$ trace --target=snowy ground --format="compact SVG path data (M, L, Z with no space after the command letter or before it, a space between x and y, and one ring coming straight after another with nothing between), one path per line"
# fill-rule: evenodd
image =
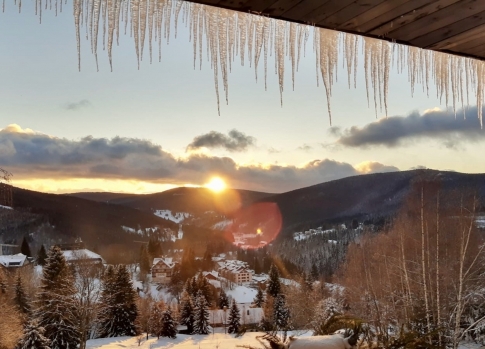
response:
M90 340L87 343L87 349L125 349L129 348L152 349L163 349L167 348L174 349L232 349L242 345L249 345L262 348L262 345L257 341L256 337L265 334L258 332L245 333L242 337L234 338L234 335L224 334L224 329L217 328L215 334L203 335L177 335L176 339L161 338L158 340L154 337L149 337L148 342L144 336L140 346L138 346L138 342L136 337L125 337L109 338Z
M144 336L139 346L137 337L123 337L96 339L87 341L87 349L156 349L232 349L242 345L250 345L254 347L263 348L261 344L257 341L256 337L265 334L260 332L248 333L238 338L234 338L234 335L224 334L222 328L216 328L216 333L208 335L177 335L177 339L160 338L159 340L155 337L149 337L148 342ZM462 343L458 349L474 349L485 348L475 343ZM298 336L311 336L310 332L304 333L293 333Z

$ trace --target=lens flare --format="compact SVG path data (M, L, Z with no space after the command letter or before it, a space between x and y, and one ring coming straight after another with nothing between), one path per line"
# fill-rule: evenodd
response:
M282 224L282 216L277 203L269 203L257 203L233 213L232 219L233 223L225 229L225 235L232 243L244 249L255 249L263 247L270 243L277 237L281 230Z

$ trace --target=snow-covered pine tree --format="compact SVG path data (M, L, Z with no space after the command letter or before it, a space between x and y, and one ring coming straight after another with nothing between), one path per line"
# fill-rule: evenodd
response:
M177 331L176 326L170 307L169 307L163 312L162 317L162 324L161 329L160 336L165 337L172 338L172 339L176 338Z
M15 349L50 349L50 340L44 336L44 328L39 326L38 322L34 320L25 326L23 335L20 339Z
M163 313L162 308L162 304L158 303L153 303L150 313L149 324L149 332L154 336L160 337L161 330L162 326L162 315Z
M199 273L197 277L197 286L199 291L200 289L203 293L205 298L208 304L211 305L213 300L212 298L212 294L211 285L206 278L202 273Z
M219 296L218 304L220 309L224 309L224 307L228 307L229 305L229 300L226 293L222 287Z
M47 257L47 254L44 245L41 245L41 246L38 252L37 257L37 261L36 259L37 264L43 266Z
M240 312L234 299L233 299L229 315L228 322L229 324L228 329L228 333L238 333L240 325Z
M80 341L80 335L77 328L77 321L75 291L73 277L60 248L54 245L49 251L43 271L37 298L36 302L37 308L35 314L39 322L39 325L45 329L45 336L51 340L50 348L54 349L76 349Z
M273 313L274 323L276 330L285 331L289 329L290 312L287 306L286 307L286 302L285 298L283 294L278 294L275 299L274 304Z
M186 291L182 292L181 301L180 324L187 326L187 332L190 334L194 332L194 323L195 319L194 308L191 295Z
M207 302L202 290L199 290L197 294L195 307L194 326L194 333L199 334L209 334L209 315Z
M131 281L130 275L125 265L120 265L116 267L113 276L107 277L105 281L108 285L103 285L101 309L99 321L100 325L100 337L133 336L137 335L139 331L136 321L138 315L138 311L136 303L136 294ZM107 287L111 284L111 288Z
M258 290L256 295L253 301L253 302L257 307L262 308L264 303L264 295L262 290L261 287L258 287Z
M336 316L343 314L343 307L334 297L329 297L319 302L315 313L315 317L312 322L312 325L315 335L326 335L330 333L334 330L331 326Z
M276 265L272 264L269 271L269 278L267 290L267 293L273 297L277 297L277 295L281 293L281 286L279 277L279 271Z
M19 272L17 272L15 287L15 292L14 301L21 313L25 315L30 314L31 309L30 304L30 303L26 294L22 278Z

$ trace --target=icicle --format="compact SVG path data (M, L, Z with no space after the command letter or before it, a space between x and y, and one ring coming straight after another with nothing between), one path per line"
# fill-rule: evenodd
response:
M74 0L73 7L74 5L74 14L76 33L77 48L78 60L78 69L80 72L81 68L81 62L80 41L80 28L82 1L83 0Z
M314 34L316 39L317 59L317 66L320 70L321 76L325 89L327 100L327 105L330 123L332 124L331 106L330 102L332 91L332 87L334 80L334 73L336 75L338 59L338 49L339 33L335 31L318 28L315 28Z
M140 1L140 53L140 60L143 60L144 45L146 32L147 18L147 1L149 0L144 0Z
M278 77L281 105L284 86L285 62L287 55L292 68L292 85L295 89L295 74L298 70L301 54L305 54L309 33L309 26L281 21L263 16L239 12L178 0L73 0L78 60L78 69L81 69L81 28L85 25L86 37L89 42L98 68L97 52L99 35L99 26L103 25L103 48L108 50L109 67L113 70L112 49L115 34L118 45L120 36L120 26L124 25L126 35L128 24L134 41L138 67L143 58L147 29L150 59L152 63L152 43L158 41L160 61L162 34L169 41L173 17L176 37L180 13L183 21L188 28L194 51L194 69L198 57L200 69L202 67L204 44L207 50L206 57L214 71L214 80L219 114L219 74L222 80L227 104L228 100L228 78L236 55L240 56L242 66L248 59L250 66L254 65L256 80L262 54L264 59L265 90L267 87L268 56L275 55L275 72ZM485 63L481 61L364 37L315 28L313 42L316 59L316 80L318 86L321 78L326 92L328 112L331 121L330 102L333 84L337 79L337 63L339 54L343 54L342 63L347 71L347 83L351 86L352 74L355 88L356 84L360 40L362 45L364 73L368 106L371 100L369 89L373 94L376 117L378 108L388 114L388 98L390 65L394 65L399 73L404 72L406 66L412 96L418 83L428 96L430 82L435 85L437 97L447 105L451 103L455 114L460 105L464 112L470 101L470 94L475 93L479 122L483 125L482 110L483 106L485 75ZM35 10L41 23L43 7L62 11L64 0L34 0ZM14 4L21 12L22 0L14 0ZM5 11L5 0L2 1L2 11Z
M92 41L92 48L96 63L97 71L99 71L98 58L97 53L98 41L97 43L98 38L99 22L100 16L100 12L101 0L93 0L94 2L94 8L93 12L94 22L94 27L91 35Z
M108 44L107 42L108 50L108 57L111 71L113 71L112 60L112 50L113 40L115 28L115 23L116 13L117 11L115 7L116 5L119 9L119 1L113 0L109 0L108 3L107 15L108 17Z
M297 24L293 22L291 22L289 28L289 36L288 40L289 40L288 44L289 56L291 64L292 70L292 86L294 92L295 82L295 76L297 57L296 49L297 33Z
M140 50L139 23L140 1L145 1L143 0L131 0L131 19L132 33L134 37L135 45L135 49L137 60L138 70L140 67Z
M283 104L284 75L285 50L286 39L285 41L286 27L287 23L283 21L276 21L275 46L275 53L276 69L278 76L280 92L280 99L281 107Z

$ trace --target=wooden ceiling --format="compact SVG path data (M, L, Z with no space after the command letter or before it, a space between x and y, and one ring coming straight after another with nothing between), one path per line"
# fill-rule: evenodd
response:
M485 59L485 0L189 0L189 1L246 12L256 13L288 21L315 25L320 27L369 36L424 48L464 55L481 59Z

